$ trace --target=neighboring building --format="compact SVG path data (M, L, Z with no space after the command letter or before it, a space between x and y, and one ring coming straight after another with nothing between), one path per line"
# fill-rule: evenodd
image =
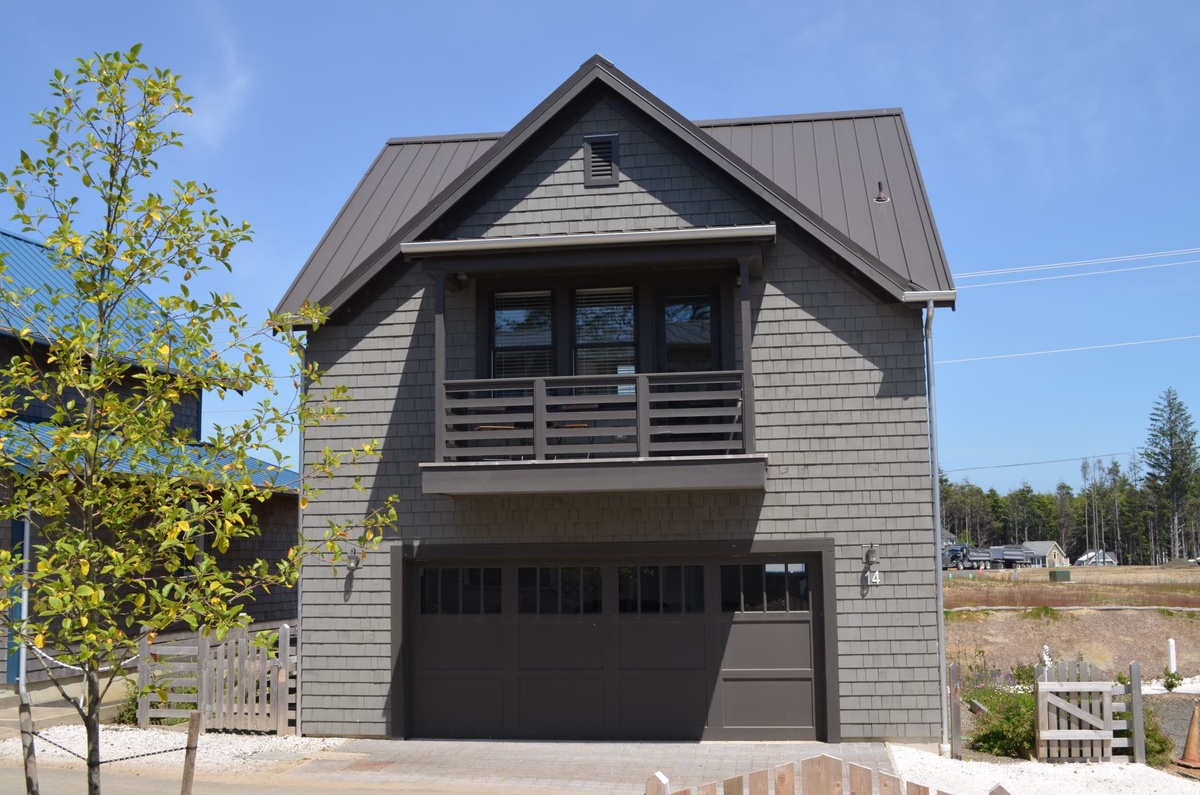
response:
M30 306L40 304L48 308L35 316L19 320L28 323L34 342L22 342L12 324L19 321L0 311L0 359L6 363L14 357L28 353L44 362L53 332L47 320L52 295L69 295L75 286L68 272L53 267L53 260L44 244L0 229L0 250L6 280L4 289L29 295L22 301ZM278 485L288 490L253 508L263 534L234 545L228 554L217 556L226 566L241 560L282 558L296 542L299 479L294 472L274 470L259 461L262 468L251 473L257 486ZM37 448L52 443L48 430L54 409L43 402L35 400L27 405L16 426L27 436L3 439L9 457L21 458L26 472L36 467ZM198 442L191 450L197 458L218 467L222 458L199 443L202 435L202 395L184 393L174 407L171 425ZM261 592L247 609L258 621L293 621L297 611L296 589L276 589L271 592ZM6 652L0 655L0 684L17 682L17 646L9 643L5 631L0 628L0 641L5 641ZM0 549L12 549L23 543L24 523L0 521ZM89 309L81 303L70 308L60 301L57 311L64 316L88 315ZM31 661L30 682L44 677L39 665ZM30 453L22 453L20 446L27 443ZM164 460L141 466L162 466ZM0 495L8 492L0 481ZM0 309L8 309L0 297ZM137 338L136 328L129 336Z
M1026 541L1023 546L1028 550L1027 558L1029 557L1030 565L1037 567L1053 567L1070 566L1070 561L1060 546L1055 541Z
M1073 565L1078 566L1113 566L1120 565L1114 553L1108 551L1088 550L1082 555L1076 559Z
M922 309L953 305L955 294L901 111L889 110L692 123L603 59L595 56L508 133L389 140L280 303L285 312L311 300L332 307L331 322L309 334L307 358L328 371L314 391L344 383L352 395L344 420L305 431L303 456L379 438L382 459L336 481L302 514L305 528L361 516L394 492L402 500L399 532L343 579L315 566L302 573L301 726L306 735L595 739L935 738L940 732L936 589L939 565L933 522Z

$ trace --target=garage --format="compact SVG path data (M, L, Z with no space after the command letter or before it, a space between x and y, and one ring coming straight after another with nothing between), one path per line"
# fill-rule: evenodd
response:
M476 558L408 561L405 573L407 736L437 738L693 740L702 739L826 739L826 679L822 613L821 556L811 552L717 558L700 556L555 557L491 560Z

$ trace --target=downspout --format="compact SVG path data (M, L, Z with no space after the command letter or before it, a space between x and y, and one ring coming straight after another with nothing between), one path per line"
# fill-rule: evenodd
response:
M941 741L938 753L945 758L950 755L948 724L948 700L946 676L946 651L943 583L941 564L942 536L942 525L940 499L940 472L938 459L937 422L932 334L934 310L934 301L931 297L927 302L924 328L928 414L930 445L933 519L935 532L934 567L936 579L936 622L937 628L939 687L941 720Z

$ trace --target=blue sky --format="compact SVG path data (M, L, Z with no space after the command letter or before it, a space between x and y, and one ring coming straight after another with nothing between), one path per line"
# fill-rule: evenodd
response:
M900 106L904 108L950 265L956 274L1199 248L1200 166L1197 156L1200 3L1020 2L610 3L188 2L145 4L116 13L110 4L68 2L50 18L38 4L17 4L5 10L5 66L0 71L0 171L35 140L27 113L50 103L45 81L77 56L144 43L143 59L182 74L197 113L185 126L187 148L163 163L166 173L215 185L224 214L253 223L256 241L237 253L234 274L214 274L205 287L234 293L253 317L274 306L388 136L507 130L594 53L599 52L689 118L702 119ZM973 288L994 278L960 278L959 310L936 313L935 337L941 461L952 477L1007 491L1027 479L1038 490L1078 481L1080 457L1115 454L1124 466L1144 438L1153 401L1171 385L1200 418L1200 340L974 362L953 360L1199 335L1200 264L1189 263L1116 274ZM1109 265L1124 268L1200 259L1193 253ZM1011 279L1096 272L1092 266L1007 276ZM206 401L214 420L232 408ZM1060 463L974 469L1060 459Z

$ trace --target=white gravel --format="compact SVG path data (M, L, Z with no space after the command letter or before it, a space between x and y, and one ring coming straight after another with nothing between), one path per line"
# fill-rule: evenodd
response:
M322 751L331 750L347 741L343 738L305 738L289 736L245 734L205 733L200 736L197 746L197 772L212 774L241 774L267 770L279 762L298 761ZM147 769L158 770L172 766L182 768L187 736L185 731L105 725L101 731L101 760L109 760L161 750L176 749L173 753L159 754L113 763L113 768L126 770ZM86 757L86 736L82 725L64 725L40 730L35 749L38 760L57 763L80 762L76 758L51 744L49 740ZM0 742L0 760L22 760L20 737L14 737Z
M986 795L999 783L1012 795L1064 795L1068 793L1085 793L1092 795L1200 795L1200 784L1144 765L1120 763L1042 763L1015 760L1003 762L959 761L903 746L891 745L890 749L897 773L903 780L955 795Z
M1182 679L1182 683L1172 692L1178 693L1200 694L1200 676ZM1143 695L1147 695L1162 694L1168 692L1164 684L1164 679L1155 679L1143 683L1142 691Z

